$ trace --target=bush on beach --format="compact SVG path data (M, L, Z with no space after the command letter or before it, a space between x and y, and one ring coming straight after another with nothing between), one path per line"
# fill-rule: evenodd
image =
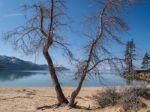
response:
M125 89L121 94L120 92L121 96L121 97L119 101L118 100L118 104L122 106L125 111L129 111L132 110L137 111L142 108L147 106L141 101L140 97L144 91L143 90L145 89L135 88L128 88L130 89Z
M98 91L97 95L94 96L94 98L96 101L97 105L98 105L102 108L104 108L108 106L109 106L113 105L112 106L116 105L116 104L120 97L118 93L117 93L115 89L108 89L105 91L101 93L99 92Z
M109 106L120 105L126 112L131 110L136 111L144 107L146 107L146 104L143 103L141 99L141 97L148 99L150 99L150 89L145 87L145 86L141 87L130 87L126 89L121 90L123 91L116 92L118 91L114 88L110 89L112 88L106 89L106 90L102 92L98 92L97 95L94 96L94 99L99 107L104 108Z

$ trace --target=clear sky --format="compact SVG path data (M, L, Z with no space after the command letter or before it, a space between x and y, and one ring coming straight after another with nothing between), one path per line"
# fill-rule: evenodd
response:
M135 42L137 49L138 59L141 59L145 52L149 52L150 54L150 0L145 0L143 3L134 5L128 9L127 10L124 15L126 20L129 24L130 29L127 34L122 35L122 38L126 41L132 38ZM68 30L63 32L63 34L68 42L71 44L71 48L74 54L79 57L83 54L85 53L79 48L83 46L87 39L83 36L82 32L84 32L84 27L82 24L82 22L84 18L84 16L89 14L93 11L97 10L97 8L95 4L91 4L91 0L66 0L67 2L67 6L68 8L67 13L69 17L73 19L70 22L71 27L72 25L73 32L69 31ZM33 2L37 0L0 0L0 34L1 34L7 31L12 30L16 27L21 25L24 24L24 14L20 9L21 5L34 3ZM1 40L0 43L0 55L14 56L25 60L29 60L34 62L35 58L35 56L26 56L20 51L14 51L9 43L5 43L5 42ZM55 64L68 66L67 62L66 61L58 50L53 50L52 53L53 53L53 57ZM111 47L113 52L117 54L119 54L123 52L123 48L124 46L120 47L120 46L116 47L116 45ZM46 62L41 53L36 58L36 63L44 64ZM138 64L141 63L139 60Z

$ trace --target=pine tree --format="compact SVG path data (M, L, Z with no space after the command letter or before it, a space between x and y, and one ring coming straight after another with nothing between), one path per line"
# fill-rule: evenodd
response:
M132 74L133 72L133 60L135 60L135 56L136 56L135 52L136 52L135 48L136 48L133 40L129 41L128 41L126 45L125 56L126 72L129 74Z
M143 58L142 65L141 69L142 68L143 68L147 70L150 68L150 55L146 52Z

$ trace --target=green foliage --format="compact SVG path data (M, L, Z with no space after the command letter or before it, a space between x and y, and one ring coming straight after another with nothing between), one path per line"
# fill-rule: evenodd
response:
M142 65L142 67L140 67L148 70L150 67L150 55L146 52L143 58Z

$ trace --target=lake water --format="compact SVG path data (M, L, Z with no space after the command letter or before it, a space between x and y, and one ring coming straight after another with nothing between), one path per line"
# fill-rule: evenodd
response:
M52 82L48 71L11 71L1 70L0 73L0 86L52 86ZM91 77L87 77L83 85L86 86L107 86L124 85L133 85L142 84L146 84L148 83L143 81L139 81L133 80L133 81L125 79L118 75L106 73L104 74L103 74L99 77L94 77L96 78ZM76 86L78 83L78 81L74 80L73 73L74 72L69 71L65 71L63 72L58 72L59 80L62 86Z

